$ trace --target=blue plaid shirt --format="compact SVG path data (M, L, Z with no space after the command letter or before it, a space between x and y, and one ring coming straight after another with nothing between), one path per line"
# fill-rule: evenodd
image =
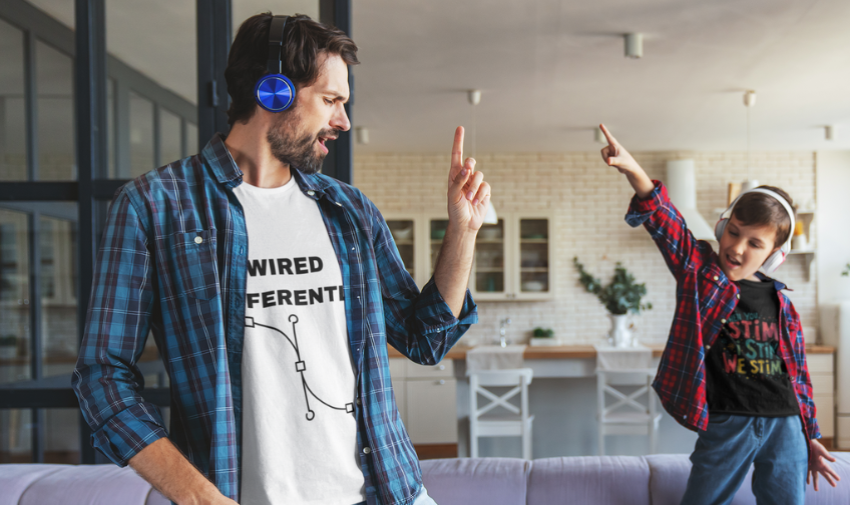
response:
M226 496L238 501L241 463L241 370L248 244L244 213L232 189L242 183L242 174L218 135L199 154L148 173L121 187L112 203L97 259L85 331L72 381L85 419L93 431L92 445L121 467L146 446L166 435ZM437 364L477 318L476 306L467 292L460 318L454 317L432 280L420 292L405 269L385 222L377 208L359 190L322 175L305 175L292 170L300 190L316 201L339 261L343 279L349 343L357 382L358 453L365 480L367 504L410 504L423 485L418 460L399 415L391 383L387 350L388 343L419 364ZM136 365L151 330L171 381L172 412L170 433L166 431L159 409L142 398L143 378Z

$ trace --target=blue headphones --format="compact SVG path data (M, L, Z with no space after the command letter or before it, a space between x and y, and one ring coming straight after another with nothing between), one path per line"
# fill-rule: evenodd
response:
M263 109L273 113L285 111L294 103L296 94L295 87L290 79L282 74L282 66L284 31L289 16L273 16L269 32L269 52L267 64L267 74L261 77L255 85L254 96L257 103Z

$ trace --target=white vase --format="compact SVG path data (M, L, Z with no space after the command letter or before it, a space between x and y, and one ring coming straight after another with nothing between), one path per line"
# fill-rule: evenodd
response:
M609 336L612 342L615 347L630 347L632 344L632 331L629 329L630 323L628 314L620 315L609 314L612 323L612 327Z

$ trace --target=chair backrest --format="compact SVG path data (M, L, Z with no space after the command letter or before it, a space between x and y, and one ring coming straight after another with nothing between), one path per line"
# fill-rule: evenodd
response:
M656 410L651 383L656 372L655 368L646 368L644 369L633 369L614 371L597 370L597 413L601 419L621 409L641 412L654 416ZM638 387L628 393L617 387ZM606 397L613 397L616 401L606 404ZM646 403L644 404L637 400L646 394Z
M494 370L477 371L468 373L470 380L470 417L477 418L499 406L513 413L519 415L524 419L528 417L528 399L527 388L533 378L533 370L528 368L520 369ZM509 387L516 386L502 395L498 395L485 388L502 387ZM478 399L479 394L490 402L479 408ZM520 394L520 405L516 406L508 400Z

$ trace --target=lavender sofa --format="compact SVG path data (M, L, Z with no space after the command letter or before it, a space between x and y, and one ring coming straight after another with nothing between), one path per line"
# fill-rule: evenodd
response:
M683 494L690 466L687 455L656 455L644 457L575 457L542 459L531 461L503 458L451 459L422 461L423 478L431 496L441 505L624 505L629 504L678 505ZM84 504L89 505L168 505L167 501L129 468L122 469L111 465L78 466L66 465L10 465L0 465L0 505ZM838 460L834 465L843 480L835 490L826 484L816 494L810 486L807 496L807 505L850 504L850 453L834 453ZM756 505L747 480L732 505Z
M691 465L687 455L655 455L643 457L570 457L543 459L528 461L518 459L496 458L430 460L421 462L424 481L429 493L439 505L643 505L679 505L684 492ZM807 505L850 504L850 453L833 453L839 459L834 465L842 479L837 488L832 488L823 481L817 494L809 485L806 501ZM748 478L733 500L733 505L756 505Z

